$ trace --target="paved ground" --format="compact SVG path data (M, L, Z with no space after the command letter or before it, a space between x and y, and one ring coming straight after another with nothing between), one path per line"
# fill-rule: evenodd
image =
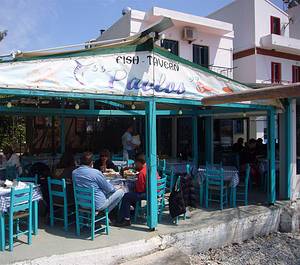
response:
M188 255L175 248L170 248L163 251L160 251L147 256L123 263L121 265L155 265L159 264L172 265L187 265L185 264L194 265L241 265L264 265L268 264L281 265L300 265L300 234L287 234L275 233L265 237L258 237L254 239L245 241L241 244L234 244L218 249L212 249L204 253L199 253L195 255Z

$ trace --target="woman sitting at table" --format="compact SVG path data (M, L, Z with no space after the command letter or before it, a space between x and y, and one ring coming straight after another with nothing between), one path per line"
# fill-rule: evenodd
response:
M20 162L19 157L13 150L11 146L7 145L8 146L5 146L3 150L4 156L4 161L3 161L6 167L16 167L17 171L19 175L22 174L22 168Z
M147 170L145 156L145 155L141 153L136 155L135 161L135 165L136 169L139 173L138 172L137 179L135 185L135 192L131 192L125 193L124 197L123 197L121 206L120 211L120 218L121 222L116 225L122 227L126 226L130 226L131 225L130 216L130 208L131 206L135 206L137 202L141 201L146 199L146 181ZM157 178L159 179L160 178L157 172Z
M94 168L100 170L98 171L104 172L108 169L112 169L117 172L119 171L118 167L111 161L110 154L109 150L105 149L104 149L100 151L99 155L99 159L95 161L93 168L94 166Z
M66 181L72 182L72 172L76 167L75 163L75 159L73 153L69 151L66 151L62 156L57 166L56 165L55 176L57 178L62 179L62 178L66 179Z

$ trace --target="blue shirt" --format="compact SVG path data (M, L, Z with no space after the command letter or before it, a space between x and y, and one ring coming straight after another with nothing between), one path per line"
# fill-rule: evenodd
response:
M104 176L99 170L92 168L88 166L83 165L73 171L72 174L73 181L77 186L90 188L92 187L94 188L95 200L95 208L97 209L101 209L105 202L107 198L111 193L115 192L115 188L108 182Z

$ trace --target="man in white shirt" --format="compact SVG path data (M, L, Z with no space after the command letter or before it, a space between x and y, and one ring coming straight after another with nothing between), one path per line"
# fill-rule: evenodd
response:
M5 160L4 161L5 166L8 167L16 167L17 171L19 175L22 174L22 168L20 163L19 156L15 153L14 152L11 146L5 146L3 150Z
M132 134L134 130L133 129L133 125L129 126L125 133L124 133L122 137L123 153L123 159L126 160L130 159L134 159L135 155L135 150L137 146L133 143L133 138Z

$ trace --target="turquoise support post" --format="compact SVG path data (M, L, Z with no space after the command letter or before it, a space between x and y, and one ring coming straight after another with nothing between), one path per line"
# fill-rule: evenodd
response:
M193 136L193 140L192 144L193 150L193 163L197 168L199 159L198 156L198 118L195 114L192 118L192 122Z
M214 149L213 142L213 117L211 116L207 117L205 117L205 157L206 163L213 163L213 153Z
M286 178L285 181L285 199L290 199L291 197L291 187L292 167L292 106L291 99L286 100L284 117L285 125L284 123L285 129L285 148L286 154L285 173Z
M4 213L0 212L0 251L4 251L5 247L5 222Z
M61 147L61 153L62 155L65 151L65 120L64 116L61 116L60 121L60 131Z
M269 127L268 134L268 148L269 156L268 154L269 162L269 193L268 197L269 201L270 204L274 204L276 199L276 178L275 157L275 129L276 113L274 109L272 109L268 111L268 122L269 124L268 129Z
M147 142L147 202L147 224L150 229L154 230L158 223L157 200L157 154L156 123L156 101L152 100L146 103L146 110L147 114L146 119Z

